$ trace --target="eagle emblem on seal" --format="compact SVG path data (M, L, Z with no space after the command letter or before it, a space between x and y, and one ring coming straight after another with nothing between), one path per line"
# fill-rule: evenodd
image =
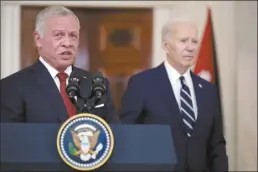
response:
M79 156L82 161L87 161L91 159L96 159L96 157L101 150L103 149L103 145L102 143L98 143L98 139L100 134L100 131L95 129L93 126L86 125L82 125L77 127L75 128L77 129L69 131L71 133L73 140L73 144L71 141L69 144L69 151L71 155L75 156Z

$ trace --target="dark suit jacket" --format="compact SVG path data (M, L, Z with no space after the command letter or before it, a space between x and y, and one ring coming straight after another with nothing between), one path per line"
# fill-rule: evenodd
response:
M124 95L122 103L121 117L120 118L122 123L160 124L169 124L170 126L179 163L175 168L180 171L204 171L208 170L213 171L224 171L228 170L228 160L225 148L225 140L223 134L221 115L219 111L218 100L214 86L192 73L192 77L197 101L198 111L198 118L195 125L194 131L191 138L187 137L183 129L183 124L180 111L171 86L164 64L163 64L155 68L142 72L131 77L129 81L127 90Z
M5 78L1 80L1 122L32 122L63 123L68 117L62 98L58 89L55 83L50 74L44 65L38 60L36 63L24 69ZM104 106L99 108L94 108L91 113L95 114L103 118L109 123L115 123L119 122L118 115L114 108L113 102L111 98L111 94L109 88L109 84L106 79L107 94L104 98L99 104L104 103ZM92 76L89 72L73 67L73 70L77 70L77 72L82 73L86 76Z

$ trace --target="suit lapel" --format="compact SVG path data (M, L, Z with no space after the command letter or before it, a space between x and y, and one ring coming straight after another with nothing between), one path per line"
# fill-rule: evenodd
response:
M164 63L157 68L158 72L158 76L160 80L161 85L161 89L160 89L162 97L166 106L168 107L168 111L169 115L173 117L172 122L174 126L177 126L183 130L183 123L180 110L179 109L178 104L175 97L173 90L173 89L170 82L165 68Z
M39 88L39 92L40 90L42 93L42 97L46 98L45 99L45 101L41 103L46 103L50 104L51 108L57 116L58 119L61 123L65 121L68 117L62 98L56 85L54 81L49 73L43 64L38 60L32 68L33 76Z
M191 75L193 82L193 83L196 99L198 111L197 114L197 121L196 121L193 133L193 136L195 132L197 132L200 127L204 121L203 122L204 116L205 115L203 110L205 102L204 103L205 99L205 94L203 94L203 90L202 85L198 80L197 76L195 76L191 71Z
M160 89L164 102L168 108L168 113L173 116L173 122L172 120L173 125L178 126L181 128L184 133L185 133L183 127L183 123L180 110L179 108L171 85L165 68L164 63L163 64L157 67L158 76L159 78L159 82L165 84L161 84L161 89ZM205 116L204 110L205 98L205 94L203 94L203 90L202 86L197 77L191 71L191 76L193 81L193 85L195 93L198 110L197 115L198 115L196 123L194 129L193 134L198 131L200 127L204 121L204 114Z

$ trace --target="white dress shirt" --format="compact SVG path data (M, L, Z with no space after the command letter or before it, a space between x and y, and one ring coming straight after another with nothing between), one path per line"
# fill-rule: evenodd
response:
M39 57L39 59L47 69L52 77L54 81L55 82L57 87L59 90L60 92L60 82L58 76L57 78L57 74L60 72L58 71L49 64L41 57ZM64 71L68 76L66 80L66 84L68 84L68 80L70 75L72 71L72 66L68 66L70 67L66 67L68 68Z
M181 77L181 74L174 69L166 60L164 63L169 79L170 82L175 96L177 102L180 110L181 106L180 99L180 94L181 88L182 86L179 78ZM195 117L196 120L197 118L197 107L196 98L194 90L194 88L190 72L191 69L188 69L183 75L186 81L186 83L189 88L192 100Z

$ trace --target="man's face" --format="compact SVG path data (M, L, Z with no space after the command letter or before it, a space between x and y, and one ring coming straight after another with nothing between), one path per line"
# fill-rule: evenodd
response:
M174 24L172 29L171 27L171 34L168 35L167 39L163 43L165 52L166 52L168 60L171 65L178 70L179 69L187 69L192 66L195 62L197 57L196 58L198 51L198 34L196 25L191 23L177 22L179 23Z
M76 19L71 15L65 16L54 16L50 17L45 20L45 25L43 34L42 38L38 33L34 33L34 37L36 45L39 49L40 55L53 67L60 71L64 70L69 66L74 63L75 58L77 54L79 42L79 32L80 26Z

